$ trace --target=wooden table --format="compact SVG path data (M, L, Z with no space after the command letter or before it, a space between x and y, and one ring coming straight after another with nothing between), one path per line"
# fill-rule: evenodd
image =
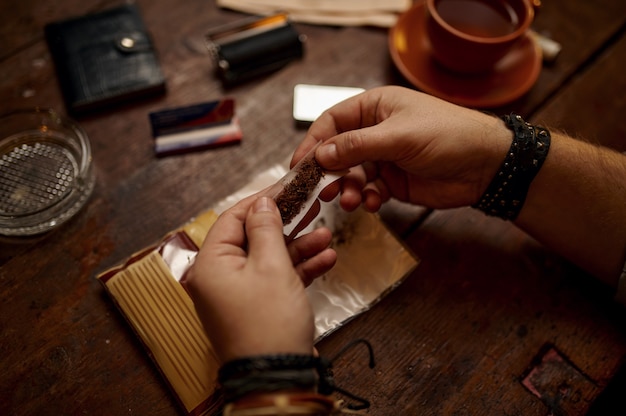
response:
M166 97L126 105L78 120L90 137L97 176L95 192L86 206L73 220L51 233L37 237L0 240L0 415L150 414L173 415L180 413L158 372L94 276L151 243L248 182L257 173L288 157L305 132L291 120L292 90L296 83L372 87L387 84L406 84L389 59L386 30L371 28L341 28L297 24L298 30L307 35L306 58L268 76L225 92L213 74L212 62L202 41L208 28L243 17L239 13L218 9L212 1L139 0L145 21L154 38L169 88ZM469 208L441 211L391 204L383 210L383 217L423 261L413 274L379 304L318 344L320 353L331 356L352 338L365 337L372 343L378 360L374 371L366 367L364 354L356 349L336 363L336 380L342 387L372 401L371 415L447 414L576 415L600 413L613 391L623 392L626 385L619 371L626 355L625 311L612 302L612 292L508 223L488 217ZM563 44L562 53L553 64L544 66L535 87L516 103L493 111L499 114L513 109L532 120L626 151L626 78L623 67L626 57L626 3L621 0L546 0L533 27ZM0 112L24 107L45 106L65 111L43 32L44 23L118 5L122 1L68 0L57 2L25 0L0 5ZM154 156L147 113L159 109L220 98L227 94L235 98L245 137L242 145L161 159Z

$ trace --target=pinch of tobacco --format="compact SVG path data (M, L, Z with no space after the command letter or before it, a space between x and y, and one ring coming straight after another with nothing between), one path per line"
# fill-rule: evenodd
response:
M310 195L324 175L324 171L314 159L310 159L302 162L294 179L285 185L283 190L276 199L276 203L280 211L283 224L288 224L299 214Z

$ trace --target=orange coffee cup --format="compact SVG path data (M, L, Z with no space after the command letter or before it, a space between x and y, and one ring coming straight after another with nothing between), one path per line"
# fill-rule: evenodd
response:
M497 64L527 32L534 18L534 7L530 0L425 0L426 8L426 30L431 46L433 57L444 67L455 72L467 74L477 74L491 71Z

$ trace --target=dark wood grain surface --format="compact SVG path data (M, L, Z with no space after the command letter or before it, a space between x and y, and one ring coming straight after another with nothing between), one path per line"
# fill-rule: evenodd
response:
M128 414L172 415L181 414L159 374L94 276L151 243L237 189L271 165L288 157L305 132L291 119L292 89L298 83L371 87L387 84L407 85L389 59L386 30L375 28L341 28L298 24L297 29L307 36L305 58L271 75L225 91L213 74L213 66L202 35L213 26L244 17L239 13L218 9L213 1L138 0L145 22L152 33L169 89L165 97L128 104L77 120L90 137L97 176L95 192L85 207L73 220L45 236L0 239L0 415L115 415ZM383 210L383 217L423 261L416 271L383 301L317 345L322 354L333 355L350 339L365 337L374 345L378 366L371 371L358 349L336 363L336 379L343 387L372 401L371 415L428 414L583 415L602 407L605 392L624 392L626 385L612 386L626 357L626 322L624 310L612 303L612 292L511 225L467 208L434 212L393 203ZM626 151L626 79L622 65L626 60L626 3L621 0L545 0L533 28L562 43L563 51L554 63L544 66L536 85L521 100L491 112L514 110L530 119ZM66 112L43 31L45 23L122 4L112 0L21 1L0 4L0 112L41 105ZM155 110L224 97L235 97L244 135L242 145L165 158L155 158L147 113Z

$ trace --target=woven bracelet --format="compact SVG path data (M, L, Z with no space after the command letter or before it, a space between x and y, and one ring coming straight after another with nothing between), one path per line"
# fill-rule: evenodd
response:
M314 391L317 386L318 378L313 368L307 369L279 370L273 370L253 371L245 375L229 377L221 380L221 384L225 402L234 402L247 395L252 393L265 392L275 392L292 390L305 391Z
M524 121L521 116L512 113L502 117L507 127L513 132L513 141L502 165L478 202L472 206L491 216L495 216L508 220L515 220L522 208L528 192L530 185L546 159L550 147L551 139L549 131L542 127L529 124Z
M230 403L235 402L251 394L270 393L293 390L300 391L315 390L323 395L328 395L336 391L351 398L361 404L351 404L347 407L351 409L362 409L370 406L368 401L342 389L336 386L334 382L332 367L332 362L349 348L361 342L367 346L370 354L369 368L375 367L371 345L366 340L358 339L347 345L331 360L310 355L288 354L269 355L249 357L235 360L226 363L220 368L218 376L225 402Z

